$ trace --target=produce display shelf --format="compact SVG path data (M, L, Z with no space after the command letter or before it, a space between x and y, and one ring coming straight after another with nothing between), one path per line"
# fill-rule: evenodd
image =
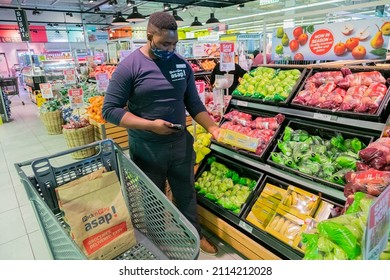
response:
M345 202L346 200L342 191L333 188L310 180L296 174L293 174L280 169L276 168L264 163L260 162L248 157L236 153L230 150L216 144L212 143L210 147L211 150L215 151L234 159L238 161L259 169L262 171L275 176L278 178L283 178L289 181L294 184L306 186L310 191L316 192L320 192L326 194L329 198L334 199L341 202Z
M275 113L275 112L283 114L287 116L307 119L330 123L337 125L343 125L356 128L361 131L362 130L366 130L372 133L370 134L379 136L382 131L384 127L384 123L374 122L363 120L355 119L339 116L329 114L325 114L314 112L306 111L284 107L275 106L244 101L235 99L232 95L231 104L248 108L267 111Z
M311 111L323 114L328 114L345 117L353 119L365 120L370 121L376 122L384 120L384 116L388 114L388 104L390 97L390 86L387 90L375 113L370 114L368 113L361 113L350 111L335 110L323 108L319 108L315 106L304 105L294 102L294 98L302 91L304 90L307 83L307 80L316 74L331 71L338 71L337 69L329 68L313 68L308 73L305 80L301 83L300 88L294 92L290 106L299 110L307 111ZM373 69L359 68L350 67L350 69L353 74L360 73L365 73L373 71ZM390 76L390 71L382 69L375 69L387 80Z
M247 222L239 218L235 215L226 210L222 210L222 209L212 202L202 197L198 197L198 204L206 209L210 212L219 217L223 218L223 220L227 221L242 232L244 232L251 237L256 239L260 244L264 246L273 253L279 256L283 259L299 260L303 258L303 254L300 252L285 244L270 234L254 227Z

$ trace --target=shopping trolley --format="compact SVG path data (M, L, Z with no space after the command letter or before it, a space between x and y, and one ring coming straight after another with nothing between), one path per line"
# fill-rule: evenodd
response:
M19 94L18 79L17 77L11 77L7 78L0 78L0 87L2 92L8 96L18 96L24 106L25 105L24 101L21 98Z
M88 259L70 236L67 226L64 222L55 194L55 188L104 167L109 171L115 170L121 183L122 192L131 216L137 240L137 244L129 250L114 259L123 259L150 260L157 259L196 259L199 254L199 236L197 231L146 175L133 163L111 139L106 139L52 155L14 164L18 174L33 208L44 236L45 241L53 259L69 260L74 259ZM86 148L94 148L98 151L94 156L78 161L72 160L63 166L58 162L64 162L64 157L71 159L71 153Z

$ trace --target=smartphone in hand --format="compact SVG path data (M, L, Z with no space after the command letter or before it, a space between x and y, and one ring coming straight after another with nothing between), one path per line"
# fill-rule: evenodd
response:
M184 126L180 124L173 124L170 128L177 130L184 130Z

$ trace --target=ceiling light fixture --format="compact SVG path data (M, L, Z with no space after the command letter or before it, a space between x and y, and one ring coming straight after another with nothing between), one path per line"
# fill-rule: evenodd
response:
M171 8L170 4L166 3L163 4L164 10L165 11L167 11L171 9Z
M91 3L95 2L95 0L89 0L89 3Z
M73 17L73 13L71 12L66 12L66 15L72 17Z
M129 0L127 0L127 6L130 7L135 4L135 1Z
M192 27L203 26L203 25L198 19L198 17L195 17L193 22L192 22L190 26Z
M98 7L96 7L95 9L94 7L94 12L97 13L102 10Z
M138 8L137 7L133 7L133 12L127 17L126 21L131 22L140 22L145 21L145 17L141 14L138 12Z
M122 25L127 24L127 22L125 18L123 17L121 12L118 12L116 16L114 18L112 22L112 25Z
M183 22L184 20L179 16L178 15L177 10L173 10L173 17L175 18L176 22Z
M115 0L110 0L108 4L109 4L109 6L117 5L119 3Z
M182 11L184 12L189 8L187 6L183 6Z
M244 4L240 4L237 6L237 10L241 10L241 8L242 8L246 5Z
M100 17L105 18L106 18L106 15L102 14L100 14Z
M38 11L38 10L36 6L32 13L34 15L38 15L42 12Z
M219 23L219 21L216 17L215 19L214 13L210 13L210 17L206 22L206 24L212 24Z

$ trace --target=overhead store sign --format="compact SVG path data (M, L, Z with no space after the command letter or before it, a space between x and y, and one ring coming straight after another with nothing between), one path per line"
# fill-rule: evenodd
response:
M16 19L22 41L30 41L30 34L27 17L25 10L24 10L19 9L15 10Z
M354 60L381 59L385 58L390 37L390 18L375 18L368 20L363 20L316 25L298 26L291 28L279 28L274 31L272 43L272 52L273 60Z

